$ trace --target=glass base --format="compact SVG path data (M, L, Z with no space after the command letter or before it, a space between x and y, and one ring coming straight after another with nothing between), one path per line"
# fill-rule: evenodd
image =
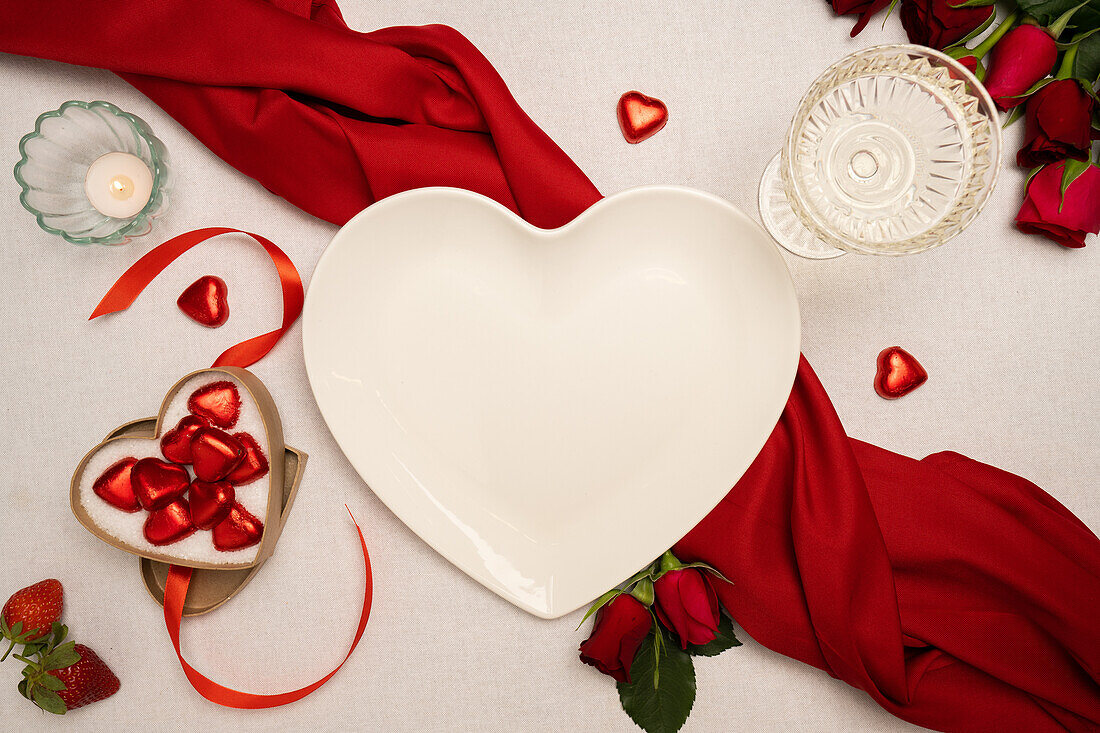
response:
M776 154L765 169L759 188L759 209L764 225L778 244L788 251L800 257L812 259L830 259L846 254L844 250L833 247L820 239L803 225L793 211L788 201L779 172L781 154Z

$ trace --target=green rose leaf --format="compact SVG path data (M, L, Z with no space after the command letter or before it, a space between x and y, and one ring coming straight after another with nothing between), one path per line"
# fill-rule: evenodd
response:
M1016 105L1007 116L1002 124L1002 128L1007 128L1025 115L1025 105Z
M1091 87L1100 77L1100 33L1092 33L1082 38L1078 45L1072 73L1074 77L1085 81L1087 87Z
M591 616L616 597L624 592L620 589L616 588L607 592L598 598L590 607L586 612L579 623L576 630Z
M987 30L996 19L997 13L993 12L985 21L964 37L951 46L952 48L961 47L965 47L965 44L979 36ZM963 53L962 56L971 55L968 49L967 53Z
M648 638L640 647L631 667L631 683L617 683L622 708L640 728L649 733L675 733L682 727L691 711L696 695L696 682L693 664L690 656L673 644L661 644L659 655L652 639ZM655 679L659 679L659 684L655 686Z
M1063 174L1060 187L1061 201L1059 207L1059 212L1061 211L1065 201L1065 195L1067 190L1077 178L1084 174L1087 169L1092 165L1090 161L1082 161L1074 159L1067 159L1064 164Z
M735 636L732 621L725 615L721 613L716 638L704 645L688 645L688 653L695 656L703 656L710 657L715 656L730 648L743 645Z
M952 3L952 0L948 0L948 6L951 8L958 8L977 7L993 5L996 0L958 0Z
M1020 9L1033 17L1044 27L1051 25L1067 12L1082 4L1080 0L1016 0ZM1072 17L1070 25L1077 29L1088 29L1097 27L1100 23L1100 0L1088 0Z
M682 563L673 569L659 571L654 578L654 580L658 579L669 572L676 570L682 570L690 568L694 568L703 570L723 581L732 585L732 581L728 579L720 572L709 564L702 562L693 562L689 563Z

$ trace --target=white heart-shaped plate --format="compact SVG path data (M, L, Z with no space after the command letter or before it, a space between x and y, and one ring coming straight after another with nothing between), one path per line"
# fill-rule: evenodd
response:
M722 499L750 465L778 420L791 389L799 357L799 316L793 285L781 256L765 231L733 205L708 194L677 186L636 188L602 200L565 227L551 231L534 228L489 198L454 188L420 189L392 196L363 210L340 230L320 258L306 298L303 333L306 369L320 409L339 446L376 495L412 530L467 574L526 611L548 619L564 615L618 584L679 540Z

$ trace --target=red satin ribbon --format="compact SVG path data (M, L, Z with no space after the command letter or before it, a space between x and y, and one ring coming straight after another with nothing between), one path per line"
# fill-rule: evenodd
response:
M280 248L262 236L227 227L209 227L185 233L166 241L143 256L120 277L96 307L89 320L128 308L151 281L176 259L191 248L213 237L228 233L246 234L256 240L266 251L277 269L282 289L283 305L283 321L279 328L230 347L218 357L213 366L233 366L246 367L256 362L269 352L300 315L304 301L304 291L300 275L291 260Z
M290 692L267 695L248 693L225 687L204 676L190 665L183 657L180 648L180 627L184 603L192 572L191 568L172 565L167 576L164 598L164 616L169 635L180 663L189 682L203 697L222 706L246 709L256 709L276 707L294 702L308 695L323 685L340 669L350 656L361 639L370 615L373 584L369 555L361 529L348 508L348 510L358 534L364 560L365 576L365 589L362 610L356 634L349 650L339 665L324 677L314 683Z
M178 257L196 245L221 234L240 233L250 236L264 248L277 268L283 294L283 319L280 328L232 346L219 356L212 366L250 366L269 352L300 315L304 300L304 291L300 275L289 257L276 245L262 236L227 227L210 227L185 233L166 241L142 257L119 278L96 307L89 320L128 308L150 282ZM254 709L276 707L299 700L325 684L343 665L354 651L364 632L369 616L373 592L373 583L369 555L361 529L348 508L359 537L365 566L365 586L362 610L356 635L343 661L325 677L303 688L281 694L263 695L243 692L220 685L194 669L182 656L179 639L184 605L192 573L192 568L171 565L166 581L163 606L166 626L179 661L189 682L206 699L227 707Z

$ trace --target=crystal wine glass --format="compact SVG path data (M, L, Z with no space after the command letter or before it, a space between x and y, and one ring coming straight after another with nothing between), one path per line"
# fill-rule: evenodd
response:
M917 45L887 45L863 49L834 64L813 83L800 102L782 150L767 166L760 185L759 206L766 228L783 248L806 258L826 259L850 252L893 255L915 253L940 245L963 230L978 214L993 189L997 175L1001 143L1001 128L996 108L986 89L965 67L943 53Z

